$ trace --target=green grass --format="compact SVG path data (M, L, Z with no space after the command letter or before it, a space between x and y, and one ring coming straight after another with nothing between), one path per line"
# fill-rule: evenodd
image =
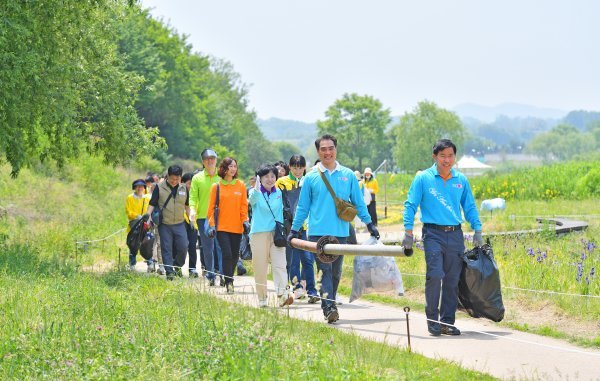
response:
M273 310L260 310L229 303L196 291L186 281L166 282L162 278L141 276L127 272L110 272L102 275L77 272L67 263L44 259L25 246L4 247L0 251L0 327L0 372L4 379L290 379L300 378L321 379L444 379L493 379L480 373L464 370L453 364L434 360L338 331L323 324L311 323L283 317ZM18 257L34 258L25 262Z
M10 179L7 166L0 166L0 205L6 213L0 213L0 371L3 379L295 379L492 379L486 375L462 369L454 364L434 360L338 331L326 325L289 319L271 310L260 310L232 304L198 292L185 281L166 282L158 277L139 276L126 272L89 273L80 270L92 264L116 263L120 247L123 263L127 260L123 233L101 243L82 245L75 251L74 240L101 238L125 226L124 202L132 179L141 177L143 173L105 167L98 158L84 157L60 170L49 164L23 170L17 179Z

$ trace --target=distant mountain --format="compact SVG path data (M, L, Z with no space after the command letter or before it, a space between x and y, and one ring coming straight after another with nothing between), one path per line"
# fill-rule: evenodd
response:
M259 127L267 139L274 141L285 141L294 144L304 152L313 144L317 134L317 128L316 123L309 123L298 121L281 119L279 118L270 118L268 119L259 119L257 120Z
M484 122L490 123L495 121L500 116L506 116L510 118L524 117L532 117L542 119L560 119L567 115L567 111L549 108L542 108L534 106L514 103L505 103L491 107L470 103L465 103L454 107L453 111L457 113L461 118L474 118Z

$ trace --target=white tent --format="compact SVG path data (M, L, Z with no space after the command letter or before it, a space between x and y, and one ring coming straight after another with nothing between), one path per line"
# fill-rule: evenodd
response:
M464 155L456 164L456 166L459 170L467 175L475 176L480 175L487 170L493 168L492 166L483 163L472 156Z

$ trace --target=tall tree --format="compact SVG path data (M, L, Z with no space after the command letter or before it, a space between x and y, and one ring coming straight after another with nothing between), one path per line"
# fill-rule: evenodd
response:
M336 100L325 113L326 119L317 121L318 134L332 133L339 140L338 151L338 159L346 166L361 170L366 166L375 166L380 163L376 161L381 150L381 146L384 142L384 132L386 127L391 121L389 109L384 109L382 103L373 97L366 95L362 96L354 93L343 95L341 99Z
M394 142L393 153L397 167L401 170L411 173L431 166L432 162L431 156L433 144L438 140L444 138L451 139L460 150L467 132L458 116L454 113L439 107L434 102L421 101L411 113L406 113L400 120L398 124L394 126L390 132Z
M61 166L67 158L76 157L82 149L102 154L109 163L122 163L139 153L152 151L156 145L156 130L145 129L133 106L141 81L141 77L125 71L116 47L115 16L120 14L127 5L125 1L89 0L67 3L56 0L28 1L7 0L0 2L0 47L0 127L0 160L3 156L12 165L12 174L16 176L21 168L36 160L53 159Z
M272 143L274 147L278 152L277 160L281 160L287 163L292 156L298 154L302 154L301 150L293 144L285 141L278 141Z
M526 151L537 155L549 160L560 160L562 161L571 159L577 155L596 150L596 140L593 132L581 132L577 127L566 124L561 124L554 127L551 131L537 135L530 143L527 147Z

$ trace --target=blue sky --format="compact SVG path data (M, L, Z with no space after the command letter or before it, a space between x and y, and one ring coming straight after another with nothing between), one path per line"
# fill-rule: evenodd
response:
M249 103L261 118L277 117L311 122L323 118L326 109L346 92L373 95L397 116L412 110L419 101L426 99L448 109L462 103L475 103L491 106L507 102L514 102L569 111L575 109L600 110L600 21L600 1L546 1L510 0L498 1L454 0L450 1L354 0L198 0L142 0L143 6L153 8L152 15L161 17L180 33L186 34L194 50L230 61L245 83L250 84Z

